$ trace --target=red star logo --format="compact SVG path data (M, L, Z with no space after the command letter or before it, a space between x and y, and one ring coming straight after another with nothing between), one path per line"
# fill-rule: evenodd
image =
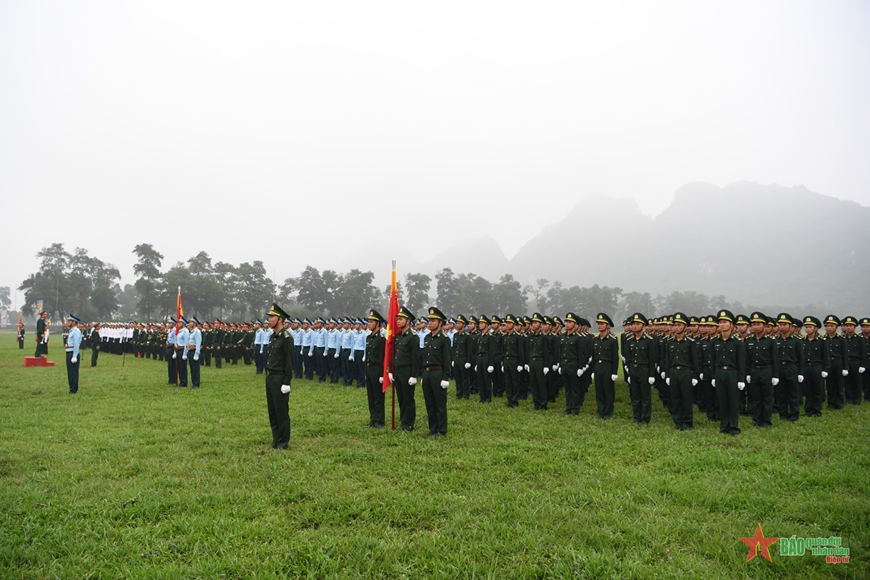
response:
M740 540L750 548L746 560L747 562L753 559L757 554L757 548L761 546L761 552L763 557L770 561L771 559L768 547L779 539L777 538L764 538L760 523L757 526L754 536L747 538L740 538Z

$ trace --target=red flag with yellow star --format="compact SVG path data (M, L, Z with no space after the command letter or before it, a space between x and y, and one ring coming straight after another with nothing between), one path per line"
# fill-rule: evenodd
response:
M389 375L394 362L395 352L395 338L397 331L397 317L399 308L398 301L398 292L396 276L395 261L393 261L393 266L391 278L391 286L390 299L387 320L386 338L383 377L383 383L382 392L386 392L390 385Z

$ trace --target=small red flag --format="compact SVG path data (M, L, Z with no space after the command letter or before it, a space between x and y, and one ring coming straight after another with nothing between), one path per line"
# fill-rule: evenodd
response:
M182 299L180 285L178 288L177 302L176 325L175 331L176 337L182 325L183 310L182 305Z
M387 323L385 351L383 375L383 385L382 389L385 393L390 386L389 375L394 363L395 351L395 339L397 331L398 301L398 293L396 277L395 262L393 262L391 289Z

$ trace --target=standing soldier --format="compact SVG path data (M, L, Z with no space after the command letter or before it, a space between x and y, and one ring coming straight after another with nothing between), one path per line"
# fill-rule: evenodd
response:
M598 336L594 337L592 341L593 350L592 357L592 378L595 384L597 407L597 417L607 420L613 418L615 393L615 383L618 377L619 355L619 341L611 331L613 324L612 320L606 313L598 313L597 318Z
M45 352L47 352L47 348L45 348L47 325L46 320L47 312L43 310L39 313L39 317L36 324L36 344L35 357L42 357Z
M504 357L504 376L507 399L506 406L510 408L519 407L520 383L520 376L524 369L527 358L524 338L516 332L517 318L509 314L505 317L506 331L503 339Z
M655 340L644 330L647 324L646 316L638 312L631 317L631 330L633 334L632 339L625 342L629 352L623 353L629 372L628 380L634 423L647 424L651 421L651 387L656 381L656 369L657 353Z
M480 393L479 401L482 403L487 403L491 402L492 394L492 381L494 368L491 362L492 350L494 347L494 342L489 325L490 321L485 315L481 315L478 320L478 328L480 335L478 341L478 346L475 361L475 370Z
M805 413L807 417L821 417L821 411L823 392L823 382L830 372L830 359L827 342L818 335L821 323L816 317L806 316L803 321L806 332L806 338L803 344L805 361L803 390L805 397Z
M469 335L465 330L468 320L461 314L457 316L455 326L456 331L453 340L453 367L455 378L457 399L469 399L470 391L469 355L468 350L470 344L469 339Z
M355 375L354 371L355 367L353 359L353 346L354 332L352 328L352 322L350 318L345 318L343 322L343 330L341 339L340 358L344 386L348 386L352 385Z
M398 333L395 339L394 373L390 373L390 379L394 386L400 409L401 430L409 432L414 430L416 417L415 390L419 374L419 341L416 333L412 328L415 317L406 307L402 306L397 316Z
M719 335L712 342L714 377L711 384L717 390L720 421L720 432L734 436L740 434L739 423L739 391L745 389L746 364L744 343L731 336L734 329L734 316L729 310L721 310L718 315L719 325Z
M200 386L200 360L202 341L202 333L199 327L200 323L195 316L188 323L188 342L186 355L189 360L190 370L190 376L192 388L196 388Z
M288 316L277 304L273 304L271 309L267 312L269 328L273 331L270 338L269 351L265 371L266 375L265 380L268 415L273 438L272 449L287 449L289 444L291 423L289 416L289 396L293 374L293 359L294 345L292 337L283 327L283 322Z
M860 320L860 324L862 333L860 337L864 342L864 348L867 359L870 360L870 318L865 317ZM870 401L870 373L865 372L862 374L862 378L864 397L865 401Z
M366 339L365 361L366 367L366 384L370 417L368 427L379 428L384 427L385 421L383 382L383 375L386 339L381 332L381 327L386 321L377 311L372 309L369 313L368 320L368 328L370 333Z
M541 314L536 312L531 319L531 332L528 338L529 342L528 352L530 383L530 389L535 410L547 410L548 398L546 380L546 375L549 370L547 364L546 354L548 350L546 343L547 339L541 330L544 318Z
M792 317L786 313L780 313L777 318L780 336L777 342L779 361L779 383L775 385L775 398L781 419L795 422L799 419L800 407L800 384L805 380L801 372L805 365L802 348L802 342L792 335Z
M714 376L712 343L717 325L714 316L704 316L699 318L698 329L701 337L697 342L700 370L699 376L700 380L703 404L708 421L720 421L717 393L712 383Z
M96 323L90 334L90 345L92 352L91 363L91 367L97 366L98 357L99 353L101 340L100 335L101 323Z
M25 333L25 327L20 314L19 318L17 330L17 340L19 345L19 349L22 350L24 349Z
M693 390L698 382L699 369L698 352L694 340L686 335L686 330L690 320L684 313L678 312L673 315L673 331L672 340L667 341L666 345L667 349L662 365L666 376L666 384L671 390L670 401L674 428L678 430L693 430Z
M189 332L187 328L188 321L182 316L180 319L181 328L177 330L175 338L175 350L178 381L177 385L180 387L187 387L188 381L187 365L188 355Z
M867 355L865 341L855 333L857 322L856 317L848 316L843 319L842 324L846 346L849 373L846 377L845 384L845 390L846 402L855 405L860 405L862 401L863 388L861 375L865 372L867 364Z
M745 341L747 372L746 379L748 395L748 411L756 427L767 428L772 427L772 420L774 389L779 382L780 371L779 364L779 348L774 340L765 334L766 316L759 312L755 312L750 315L750 334Z
M175 341L176 335L174 326L171 328L167 328L166 343L166 357L168 369L168 384L173 385L177 384L177 358L175 350ZM173 325L177 325L177 322L174 318L170 317Z
M428 311L429 332L426 336L423 357L423 366L422 389L427 410L430 437L444 437L447 432L447 391L451 366L449 338L442 332L442 324L447 318L437 307L430 307Z
M67 327L69 331L65 347L66 353L66 363L68 376L69 394L77 394L78 390L79 370L80 367L78 357L83 335L77 326L80 320L71 314L68 316Z
M841 410L845 406L844 395L844 378L849 375L848 366L848 358L845 340L837 331L840 324L839 318L834 315L827 315L824 323L826 334L825 339L828 345L828 350L830 361L830 368L829 375L826 380L828 406L828 410Z
M583 372L581 368L582 350L582 340L578 332L579 319L574 313L568 312L565 319L566 332L559 336L560 341L559 350L560 354L559 369L565 388L565 410L562 415L578 415L580 406L580 383Z

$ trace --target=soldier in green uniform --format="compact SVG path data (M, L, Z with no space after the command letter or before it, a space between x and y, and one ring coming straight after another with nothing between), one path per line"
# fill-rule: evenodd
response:
M490 364L493 368L492 379L492 395L495 397L503 397L505 390L503 365L504 363L504 323L498 315L491 316L491 351Z
M47 311L40 311L36 326L36 342L35 357L42 357L47 350L44 343L46 330L47 326L46 321Z
M91 363L91 367L97 366L98 357L100 349L101 338L100 337L100 332L101 324L96 322L89 336L89 345L92 351Z
M386 339L381 332L381 326L387 322L377 311L372 309L368 316L368 324L369 334L366 339L366 349L364 358L366 366L366 384L370 417L368 427L381 428L385 426L384 396L383 389L383 375Z
M478 330L479 334L477 342L477 348L474 366L475 371L480 394L479 400L482 404L491 402L492 394L492 375L494 368L491 363L492 350L494 346L491 330L489 329L490 321L485 315L481 315L478 319Z
M580 383L583 372L581 368L582 348L582 340L578 331L579 327L579 317L572 312L568 312L565 318L566 332L559 336L560 343L559 348L560 357L559 364L559 370L565 389L565 410L562 415L578 415L580 407Z
M827 398L829 410L842 410L845 404L844 395L844 379L849 373L845 339L837 331L840 325L840 319L834 315L827 315L824 322L826 334L825 339L827 343L830 363L830 371L826 381Z
M824 379L830 375L830 359L827 342L820 335L821 322L817 317L808 316L803 318L803 324L806 330L806 337L803 344L805 366L803 370L804 379L803 390L805 397L805 413L807 417L821 417Z
M277 304L273 304L271 309L267 312L269 326L273 331L270 339L265 378L267 403L269 420L273 438L272 447L276 449L287 449L289 444L291 424L289 416L289 396L293 374L293 360L294 342L290 333L282 330L283 322L289 316Z
M651 417L651 388L656 382L656 363L658 358L655 341L645 330L647 319L643 314L638 312L631 317L631 331L633 335L631 340L625 341L629 351L623 353L629 372L628 381L634 423L643 424L649 424Z
M739 391L745 389L746 364L745 345L731 335L734 330L734 315L728 310L721 310L718 315L719 325L719 334L711 343L713 358L714 377L711 384L716 390L718 396L720 421L720 433L728 434L735 436L740 433L739 424Z
M773 400L774 389L779 382L779 351L774 340L765 334L766 316L759 312L754 312L749 316L750 328L750 334L745 341L747 372L746 379L748 395L748 411L756 427L769 428L772 424Z
M779 383L775 385L774 393L775 397L775 405L778 409L781 419L795 422L799 419L800 407L800 384L805 380L801 372L805 365L801 341L791 335L793 319L788 313L780 313L777 318L780 334L777 344L779 363Z
M867 355L865 341L855 332L857 327L857 319L852 316L847 316L842 320L841 325L843 329L846 348L849 374L845 378L845 396L847 404L860 405L862 401L863 390L862 381L862 376L865 372L867 365Z
M666 374L666 384L671 390L671 410L675 430L693 430L693 389L698 384L699 368L698 351L692 338L686 335L686 330L690 320L683 312L678 312L673 315L673 327L674 331L671 339L666 344L667 349L662 366Z
M446 317L438 308L432 307L428 308L429 331L424 340L422 389L427 410L430 437L444 437L447 432L447 392L451 364L450 339L442 332L442 325Z
M419 337L412 327L415 317L406 307L402 306L397 316L398 333L395 339L395 349L394 370L389 379L393 382L400 409L401 430L409 432L414 430L416 417L415 390L419 374Z
M548 397L547 393L546 376L549 370L546 357L547 350L547 339L542 329L544 318L542 314L535 312L531 318L531 328L528 338L528 360L530 381L529 385L535 410L547 410Z
M858 337L864 341L864 349L867 359L870 359L870 317L864 317L859 322L861 329L861 335ZM865 402L870 402L870 372L864 372L862 375L862 385Z
M595 384L597 407L597 417L607 420L613 418L615 393L615 383L618 377L619 355L619 341L611 331L613 324L612 320L606 313L599 313L596 320L599 334L593 338L592 343L593 350L592 355L592 378Z
M470 335L466 330L466 326L469 321L461 314L456 317L455 332L453 340L453 367L455 378L457 399L469 399L471 384L471 377L469 357Z
M504 362L504 375L506 396L507 400L506 407L513 408L519 406L520 386L520 377L527 362L527 355L525 349L525 340L516 330L517 318L509 314L505 317L506 331L503 338Z

